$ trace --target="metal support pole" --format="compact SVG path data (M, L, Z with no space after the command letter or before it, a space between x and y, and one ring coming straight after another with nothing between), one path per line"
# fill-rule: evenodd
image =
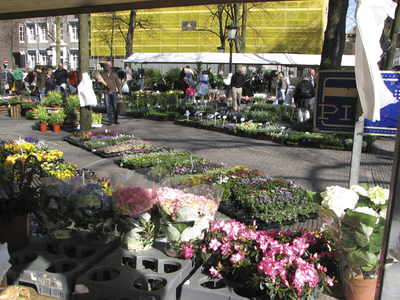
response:
M400 186L400 153L399 149L400 143L400 123L398 123L394 156L390 188L390 195L387 207L387 211L386 222L383 237L383 243L381 253L378 275L377 289L375 295L375 300L400 299L399 291L400 267L400 242Z
M229 73L232 73L232 58L233 44L233 40L229 40L230 49L230 53L229 68ZM227 95L227 100L228 102L232 102L232 89L231 85L228 86Z
M357 98L356 111L354 131L353 146L351 160L350 174L349 187L353 185L357 185L358 183L360 166L362 147L363 136L364 124L364 117L362 108L361 103L358 97Z

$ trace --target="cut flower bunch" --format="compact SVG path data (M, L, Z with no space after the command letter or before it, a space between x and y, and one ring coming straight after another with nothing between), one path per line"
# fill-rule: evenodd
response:
M325 289L329 291L328 286L332 286L336 268L331 262L335 261L336 253L331 250L324 234L318 232L311 233L304 229L294 232L290 231L282 232L278 229L267 231L257 231L255 226L247 226L234 220L227 221L223 220L218 222L212 222L211 227L206 233L203 241L197 247L204 260L210 253L213 257L213 262L209 272L212 277L223 277L228 283L239 282L239 286L233 287L235 291L240 294L240 290L246 290L247 296L260 297L270 297L267 299L307 299L317 292L321 292Z
M327 187L326 191L319 193L310 193L314 199L318 204L318 212L326 226L337 247L341 250L342 254L343 271L346 279L356 278L357 279L372 279L376 278L378 269L383 237L384 228L386 219L387 201L389 197L389 190L378 187L369 188L366 184L354 185L349 189L336 186Z

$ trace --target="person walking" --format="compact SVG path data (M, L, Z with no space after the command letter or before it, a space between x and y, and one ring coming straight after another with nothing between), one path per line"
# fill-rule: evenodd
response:
M131 95L133 79L133 72L131 68L130 68L128 64L125 64L125 82L128 86L129 90L129 96Z
M282 104L285 99L285 95L287 88L287 82L285 77L284 76L284 72L282 71L280 72L279 73L279 81L278 86L279 92L277 97L278 103L278 104Z
M310 71L309 79L313 86L314 88L315 86L315 71L316 70L312 69Z
M46 76L42 69L38 66L35 66L35 72L37 73L36 84L35 89L36 87L37 95L37 99L38 103L41 103L42 97L42 90L45 88L46 84Z
M296 87L294 94L294 98L295 104L298 110L298 120L301 121L309 119L310 115L309 111L310 107L309 102L310 99L315 96L315 90L308 76L307 76L303 78L303 79Z
M54 75L56 83L56 92L63 91L66 97L68 97L68 89L69 79L69 75L67 70L63 68L63 64L61 62L58 64L58 68L54 73Z
M232 97L234 111L238 111L240 109L240 105L242 96L243 86L245 79L243 74L243 70L242 68L238 68L238 70L233 74L231 79Z
M7 79L5 70L1 69L1 73L2 85L2 93L4 94L6 93L5 84L7 81Z
M33 71L28 73L25 78L24 81L25 87L29 94L31 93L31 88L35 83L36 85L35 79L36 81L36 73L34 69Z
M50 92L55 90L56 88L55 76L54 76L52 68L48 68L46 72L46 82L44 90L45 92L42 91L42 95L43 97L49 93Z
M12 92L13 84L13 73L12 69L9 69L7 73L7 77L6 75L8 86L8 90L10 95L12 95L13 91Z
M101 72L101 77L97 80L104 85L104 99L105 99L107 115L109 120L108 126L114 124L119 125L117 108L118 104L118 100L117 91L122 99L122 91L119 78L117 73L111 69L111 61L107 61L104 66L105 71Z
M73 88L75 88L76 90L78 82L77 73L71 68L68 74L69 80L69 84L73 86Z
M22 71L17 64L16 66L15 64L15 68L13 72L13 79L15 83L15 91L16 95L21 95L22 89L22 81L23 75Z

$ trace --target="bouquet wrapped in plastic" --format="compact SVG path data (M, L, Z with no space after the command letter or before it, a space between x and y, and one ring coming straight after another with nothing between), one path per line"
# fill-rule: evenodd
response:
M377 276L382 245L384 228L386 219L387 201L389 197L389 190L383 189L377 186L370 189L366 184L354 185L349 189L336 186L327 187L326 191L319 194L310 192L310 194L318 204L317 209L320 216L336 245L341 252L342 256L342 268L344 280L345 293L347 299L354 299L352 295L358 293L354 291L354 287L364 283L371 282L372 291L368 297L363 297L359 299L373 299Z
M75 207L75 203L69 198L70 194L73 190L73 181L69 180L63 180L51 177L47 177L42 179L41 191L40 195L39 206L44 222L44 226L51 238L60 239L66 239L70 238L73 232L71 229L73 223Z
M223 194L224 188L220 186L207 184L203 184L192 186L184 184L176 184L172 183L172 187L163 187L157 190L156 195L156 200L161 216L161 227L167 238L167 243L165 249L165 253L172 257L182 257L182 250L190 248L188 252L192 249L194 240L202 238L203 230L209 228L211 219L213 220Z
M112 242L115 238L115 223L112 208L112 198L104 192L101 187L96 184L86 184L88 185L83 185L72 191L70 195L70 199L75 202L75 208L74 215L75 227L79 229L84 239L91 244L104 244Z
M111 181L113 204L114 212L118 231L122 238L122 244L124 248L130 251L141 251L149 249L153 244L155 236L155 230L157 221L156 200L156 191L164 179L165 172L161 172L153 169L143 169L141 170L131 171L111 175Z

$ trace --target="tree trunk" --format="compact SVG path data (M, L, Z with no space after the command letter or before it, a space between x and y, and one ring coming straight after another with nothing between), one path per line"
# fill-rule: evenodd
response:
M325 38L322 51L321 59L320 70L339 70L341 67L341 62L344 49L345 41L345 29L346 17L348 6L348 0L330 0L329 3L328 21L327 28L325 32Z
M57 16L56 19L56 66L60 61L61 63L60 55L61 57L61 51L60 47L61 41L60 22L60 16Z
M223 23L223 8L221 4L218 4L218 11L219 29L219 36L221 44L221 48L222 47L225 49L226 44L225 43L226 38L225 33L226 35L226 30Z
M126 57L128 57L132 55L133 51L133 43L134 33L136 21L136 14L137 10L131 10L130 13L129 27L128 28L127 36L126 41L127 39L126 46Z
M391 48L384 54L380 63L380 70L391 70L393 66L393 63L396 50L396 47L400 25L400 5L398 4L396 9L395 16L394 20L388 17L385 21L385 25L382 34L380 42L382 48L384 44L389 38L391 40L392 44ZM399 3L399 0L394 0L394 2ZM388 49L381 48L385 51Z
M78 72L79 80L83 79L82 78L82 73L86 72L90 75L89 52L89 14L81 14L78 16L79 24L79 29L78 33L79 35L79 59L78 63L79 65ZM90 131L92 123L91 111L90 106L81 107L80 116L80 132Z
M235 42L236 48L236 52L239 53L245 53L246 51L246 46L245 42L246 38L247 15L247 3L243 3L245 4L242 4L243 8L242 17L242 22L240 26L239 27L240 12L240 8L239 4L234 4L238 6L238 7L235 11L235 18L236 26L238 26L238 30L236 38L236 44Z

